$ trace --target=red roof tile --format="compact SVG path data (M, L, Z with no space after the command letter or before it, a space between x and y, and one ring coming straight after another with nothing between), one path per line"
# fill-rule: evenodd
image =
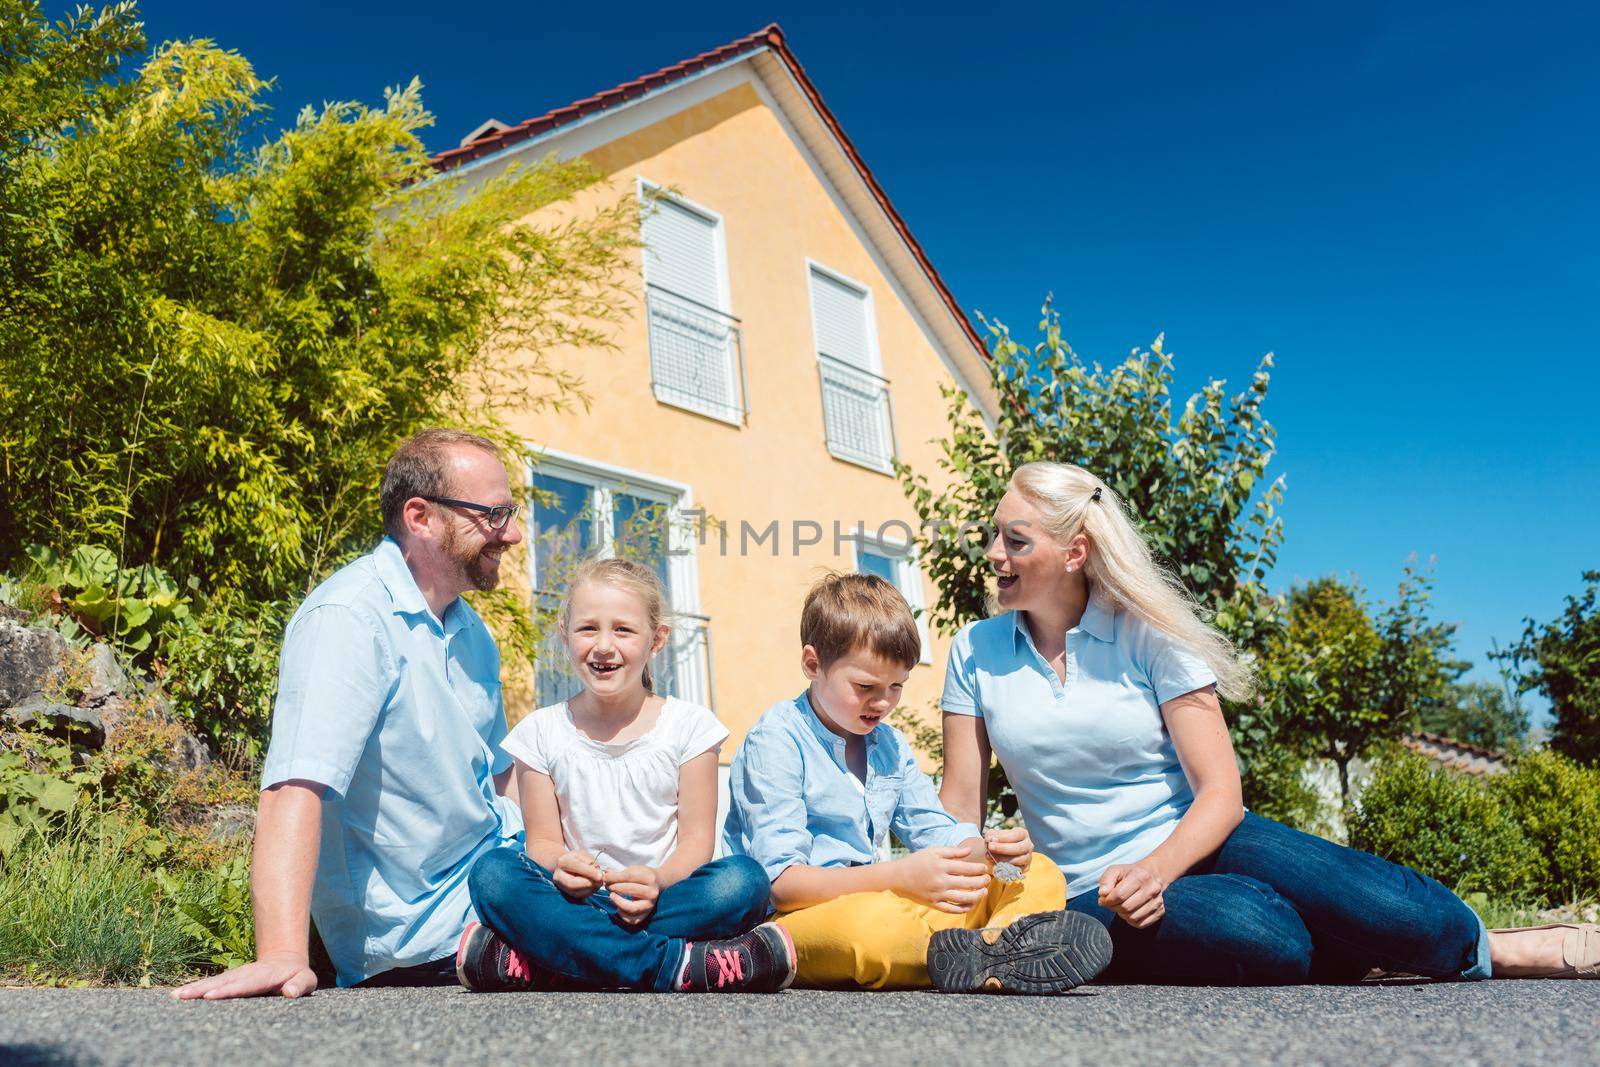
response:
M702 54L518 124L510 128L436 155L432 161L439 170L448 170L633 99L744 54L768 48L785 64L800 88L856 170L979 355L987 357L986 346L902 218L787 45L782 30L775 22L759 31Z

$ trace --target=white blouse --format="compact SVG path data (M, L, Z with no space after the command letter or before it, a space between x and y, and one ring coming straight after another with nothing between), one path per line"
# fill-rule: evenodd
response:
M553 779L566 848L590 852L606 871L637 865L659 867L677 846L679 770L685 763L722 743L730 733L707 708L667 696L654 727L639 737L618 743L601 743L577 730L565 702L536 709L519 723L502 742L503 749L520 763Z

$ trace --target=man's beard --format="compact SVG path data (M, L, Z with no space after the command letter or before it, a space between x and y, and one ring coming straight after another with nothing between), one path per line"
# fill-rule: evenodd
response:
M485 592L494 590L499 584L498 562L487 557L488 544L475 548L464 544L454 525L447 527L442 549L447 558L455 565L466 583L476 590Z

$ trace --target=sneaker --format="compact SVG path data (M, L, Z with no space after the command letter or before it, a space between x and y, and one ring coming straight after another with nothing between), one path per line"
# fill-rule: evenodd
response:
M717 941L691 942L686 945L686 964L676 989L686 992L732 992L755 993L775 992L787 988L796 977L797 955L789 933L776 923L767 922L736 938Z
M1105 926L1089 916L1065 910L1027 915L1002 928L940 930L933 933L926 961L935 988L947 992L976 992L981 991L1036 994L1063 992L1094 979L1111 960L1111 941Z
M461 937L456 958L456 972L461 985L472 992L491 992L544 989L550 987L552 975L537 967L494 931L478 922L471 922Z

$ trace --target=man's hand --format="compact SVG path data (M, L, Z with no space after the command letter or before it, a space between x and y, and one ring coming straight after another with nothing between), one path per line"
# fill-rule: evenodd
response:
M637 926L645 922L655 909L660 890L658 873L655 869L645 866L631 866L609 877L610 901L616 906L619 916L626 925Z
M1024 871L1028 870L1034 850L1031 839L1026 829L1020 827L1011 829L994 829L986 831L983 836L984 843L990 857L995 863L1008 862Z
M552 873L553 881L562 892L573 899L584 899L605 885L605 875L593 856L585 851L567 851L560 856Z
M173 1000L190 1000L195 999L218 1000L242 997L281 995L291 999L311 994L317 988L318 982L305 957L277 956L268 957L236 967L224 973L189 983L172 991L170 995Z
M911 899L948 913L965 913L986 895L990 881L990 870L986 864L970 861L968 849L961 847L933 847L891 862L896 874L895 891Z
M1132 927L1143 928L1158 922L1165 912L1163 895L1167 882L1145 863L1128 865L1113 865L1105 871L1099 883L1098 902L1103 906L1109 908Z

